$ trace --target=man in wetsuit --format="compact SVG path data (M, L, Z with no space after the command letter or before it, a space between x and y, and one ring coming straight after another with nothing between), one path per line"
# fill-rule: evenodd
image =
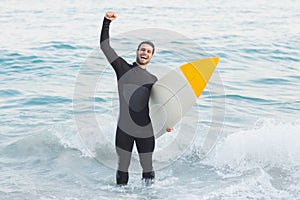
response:
M148 41L140 42L136 51L136 62L129 64L114 51L110 45L109 36L109 28L111 21L115 20L117 16L114 12L107 12L104 18L100 38L100 47L113 68L116 74L118 82L118 88L120 108L115 140L116 150L118 157L118 167L116 175L116 181L118 185L126 185L128 182L128 170L130 163L133 146L135 141L139 155L140 161L143 171L142 178L147 182L151 181L155 176L152 164L152 156L155 145L155 140L151 120L149 116L149 109L148 105L150 93L152 86L157 80L157 78L146 70L146 66L151 60L155 50L153 43ZM166 131L170 132L173 128L168 128Z

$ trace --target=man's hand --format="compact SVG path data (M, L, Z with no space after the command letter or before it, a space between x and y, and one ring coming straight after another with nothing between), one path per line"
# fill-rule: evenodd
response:
M107 11L109 12L106 12L105 17L106 18L112 21L116 19L117 18L117 14L116 16L115 12L111 11Z
M173 131L173 128L166 128L166 131L169 132Z

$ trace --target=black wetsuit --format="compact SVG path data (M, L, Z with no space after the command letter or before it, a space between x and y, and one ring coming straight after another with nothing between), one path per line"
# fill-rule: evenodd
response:
M116 150L119 160L116 178L117 180L117 184L127 184L128 180L128 170L130 163L133 146L135 141L139 156L141 165L143 169L143 179L154 179L154 173L152 165L152 156L155 145L155 140L152 125L150 120L148 103L151 89L153 84L157 81L157 78L146 70L140 67L135 63L129 64L122 58L118 56L116 52L111 48L109 40L109 26L111 21L105 18L104 19L100 39L100 47L113 68L116 74L118 82L118 86L120 109L115 143L116 145Z

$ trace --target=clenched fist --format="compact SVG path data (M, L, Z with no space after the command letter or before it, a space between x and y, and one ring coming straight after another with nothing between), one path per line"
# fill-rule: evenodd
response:
M106 12L105 17L106 18L112 21L116 19L117 18L117 14L116 16L115 12L111 11L107 11L109 12Z

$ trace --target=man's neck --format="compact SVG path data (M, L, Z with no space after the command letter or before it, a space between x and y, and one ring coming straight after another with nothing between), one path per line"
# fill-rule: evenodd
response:
M140 65L137 61L136 63L138 66L139 67L143 69L147 69L146 68L147 65Z

